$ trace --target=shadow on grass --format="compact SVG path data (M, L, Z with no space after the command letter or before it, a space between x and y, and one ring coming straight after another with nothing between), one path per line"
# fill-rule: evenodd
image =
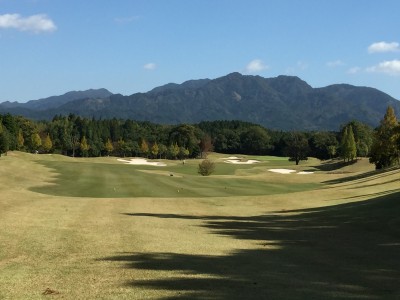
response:
M392 168L391 168L380 170L376 170L359 174L352 176L347 176L343 178L334 179L334 180L325 181L322 183L329 184L336 184L349 182L350 183L355 181L364 182L374 179L383 178L390 176L396 173L400 173L400 168L396 167Z
M350 162L345 162L342 160L335 160L337 159L333 160L324 161L320 164L313 167L321 171L327 171L325 172L334 171L340 169L344 167L352 165L356 163L357 161L358 160L348 161Z
M223 256L211 255L196 255L173 253L154 253L150 254L120 253L102 260L124 262L124 268L148 270L174 271L171 277L149 280L134 280L125 284L137 288L174 291L177 296L163 299L400 299L400 192L367 201L315 209L296 210L246 217L200 216L165 214L126 214L136 218L147 217L164 218L199 219L203 221L202 226L209 229L211 234L221 235L237 239L254 240L261 246L254 249L238 250Z

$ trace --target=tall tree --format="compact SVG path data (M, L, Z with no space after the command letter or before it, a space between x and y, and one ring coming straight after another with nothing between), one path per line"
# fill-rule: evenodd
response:
M44 152L48 153L49 152L50 152L53 147L53 144L51 139L48 133L45 139L44 139L42 147L43 147Z
M32 149L30 150L37 152L35 151L39 151L39 149L42 144L41 138L40 137L38 133L33 133L31 137L31 143Z
M158 142L156 142L152 145L151 150L152 157L157 158L157 156L159 152L159 147L157 143Z
M0 157L2 153L8 154L7 153L9 150L9 142L10 144L9 135L7 129L3 127L1 123L0 124Z
M371 151L370 162L375 164L376 168L379 169L389 167L399 162L399 149L397 143L397 136L396 132L399 125L393 108L389 106L379 126L376 131L375 135L375 139Z
M179 153L179 147L177 143L173 143L175 144L171 144L168 148L168 154L171 159L176 159Z
M17 150L23 150L24 148L24 143L25 141L23 135L22 129L20 128L18 132L17 141Z
M353 130L351 125L349 125L344 128L342 139L341 142L341 155L344 161L353 161L357 154L357 150L354 135Z
M89 150L90 148L86 138L86 136L83 136L80 143L80 149L83 157L87 157L88 155Z
M142 139L141 146L140 145L140 150L142 154L144 157L148 157L149 152L149 148L148 144L145 139Z
M113 145L110 139L107 139L107 140L104 146L106 152L108 156L111 154L114 149Z

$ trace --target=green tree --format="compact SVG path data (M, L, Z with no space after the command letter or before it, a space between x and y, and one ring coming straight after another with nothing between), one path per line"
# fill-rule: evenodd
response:
M365 157L369 156L370 151L373 141L374 136L374 132L372 128L368 125L358 121L350 121L344 128L350 125L351 125L352 129L353 129L354 137L356 145L357 153L357 157Z
M308 160L308 158L309 146L308 141L304 134L299 132L291 132L289 136L286 139L286 145L285 152L288 157L289 157L289 161L295 161L296 165L298 165L301 160Z
M397 142L397 129L399 125L393 108L389 106L380 124L375 133L375 139L371 151L370 162L375 164L376 168L379 169L389 167L399 162L399 150Z
M173 143L175 144L171 144L168 149L168 154L171 159L176 159L179 153L179 145L178 147L177 143Z
M0 156L1 158L1 154L4 153L7 155L7 153L9 150L9 145L10 143L8 131L0 124Z
M261 155L266 154L267 150L271 148L270 143L270 137L265 129L259 126L252 126L246 130L240 135L241 147L242 152L248 154Z
M80 143L80 148L82 155L82 156L87 157L88 155L88 154L90 147L87 141L86 136L83 136Z
M163 156L165 158L167 154L168 150L168 147L163 144L159 144L159 152L160 160Z
M131 149L129 143L125 142L122 138L120 138L117 143L117 148L119 155L124 157L129 153Z
M309 142L311 150L312 156L321 159L329 159L333 158L336 154L336 150L338 146L338 142L336 138L336 134L329 132L316 132L311 134L311 137Z
M156 142L152 145L151 150L152 157L157 158L157 156L159 152L159 147L157 143L158 142Z
M45 153L49 153L53 147L53 144L51 139L49 135L48 133L44 141L43 140L43 144L42 147Z
M105 142L104 148L108 156L111 154L114 149L113 145L110 139L107 139L106 144Z
M30 150L35 151L39 151L39 149L42 144L41 138L40 137L38 133L34 133L33 135L32 133L31 139L31 143L32 149Z
M354 135L353 130L351 125L349 125L344 128L342 139L341 142L341 157L342 157L344 161L352 161L356 158L357 152L357 150Z
M17 141L17 150L23 150L24 148L24 141L25 143L22 130L21 127L18 132Z
M189 157L190 151L189 153L189 149L183 147L179 147L179 151L178 156L180 160L181 158L181 160L186 158Z
M145 139L142 139L142 140L141 144L140 149L142 156L147 157L148 157L149 152L149 148L148 144Z
M184 124L180 124L171 129L169 139L169 143L173 144L177 143L178 147L183 147L189 149L190 157L197 157L200 153L200 145L199 147L200 141L201 131L197 128L192 125ZM178 152L179 154L179 149Z

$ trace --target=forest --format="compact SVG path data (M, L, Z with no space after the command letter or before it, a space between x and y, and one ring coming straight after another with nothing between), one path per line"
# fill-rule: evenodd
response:
M0 115L0 155L12 150L26 151L33 153L54 153L76 157L121 156L139 156L151 158L179 159L205 157L207 152L214 151L218 153L286 156L297 164L309 157L315 157L322 160L340 157L345 161L352 161L358 157L370 157L370 161L375 164L378 169L399 164L400 150L400 126L393 109L389 106L378 127L374 128L355 120L342 125L338 131L284 131L270 130L261 126L247 122L234 120L206 121L194 124L162 125L150 122L119 119L102 119L86 118L71 114L67 116L57 115L50 121L35 121L19 116L8 114Z

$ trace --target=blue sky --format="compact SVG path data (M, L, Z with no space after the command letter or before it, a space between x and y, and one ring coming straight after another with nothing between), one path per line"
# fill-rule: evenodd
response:
M296 75L315 88L337 83L346 83L377 88L400 100L400 0L337 0L333 1L311 0L127 0L0 0L0 103L7 100L20 102L61 94L73 90L85 90L91 88L108 88L111 92L129 95L138 92L145 92L153 88L170 82L179 83L190 79L215 78L237 71L243 74L273 77L280 75Z

